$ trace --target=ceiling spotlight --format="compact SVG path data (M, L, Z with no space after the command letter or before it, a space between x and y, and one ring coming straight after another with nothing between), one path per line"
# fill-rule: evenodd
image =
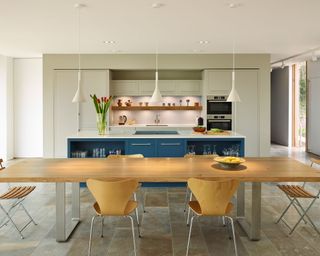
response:
M116 42L112 40L105 40L107 41L103 41L103 43L108 44L115 44Z
M318 59L317 54L316 56L315 52L312 52L312 58L311 58L313 62L316 62Z
M153 3L152 6L152 8L160 8L164 6L164 4L162 3Z
M285 64L283 60L282 63L280 67L283 69L285 68Z
M242 6L242 4L240 3L230 3L228 4L229 8L237 8Z
M197 42L200 44L208 44L210 42L207 40L201 40Z

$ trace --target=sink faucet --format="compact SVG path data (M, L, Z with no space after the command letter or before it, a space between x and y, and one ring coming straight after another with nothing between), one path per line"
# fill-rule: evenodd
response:
M155 124L159 124L160 122L160 114L156 114L155 121L154 119Z

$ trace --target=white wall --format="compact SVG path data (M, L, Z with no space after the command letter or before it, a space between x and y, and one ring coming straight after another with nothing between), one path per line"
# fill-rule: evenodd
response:
M0 118L0 158L7 160L13 158L13 95L12 72L12 58L0 55Z
M308 114L307 123L307 136L308 138L307 151L315 154L320 155L320 135L319 137L320 125L319 113L320 105L320 61L314 62L310 61L307 63L308 93L308 101L307 116Z
M42 77L42 59L14 59L13 63L14 97L14 157L42 157L43 153L43 100Z

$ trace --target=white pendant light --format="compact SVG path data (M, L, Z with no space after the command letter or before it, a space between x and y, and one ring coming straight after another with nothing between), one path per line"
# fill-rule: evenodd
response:
M241 101L237 91L235 87L235 58L234 43L233 46L233 62L232 79L232 88L229 95L227 99L227 102L239 102Z
M72 103L81 103L86 101L86 99L81 88L81 65L80 46L80 9L86 6L83 4L75 4L75 6L74 7L78 9L78 78L77 83L78 85L77 90L72 100Z
M160 103L162 100L162 96L158 86L158 49L156 52L156 64L155 81L155 88L152 96L149 102L152 103Z

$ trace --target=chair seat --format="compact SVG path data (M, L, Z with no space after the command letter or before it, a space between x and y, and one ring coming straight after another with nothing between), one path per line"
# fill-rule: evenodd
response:
M122 215L128 215L136 209L138 205L136 201L134 201L130 200L130 202L129 200L124 211L124 214ZM101 215L101 211L99 206L97 202L95 202L93 206L95 210L98 215ZM113 216L115 215L113 214L112 214Z
M200 205L198 201L190 201L189 204L190 208L198 215L203 215L201 209ZM229 202L227 206L226 210L224 214L229 214L233 208L233 204Z
M11 188L6 192L4 194L0 195L0 199L20 199L27 196L29 194L37 187L35 186L20 186L16 187L13 187Z
M299 185L277 185L279 189L280 189L287 195L293 198L316 198L316 196L310 193L304 189L305 188Z

